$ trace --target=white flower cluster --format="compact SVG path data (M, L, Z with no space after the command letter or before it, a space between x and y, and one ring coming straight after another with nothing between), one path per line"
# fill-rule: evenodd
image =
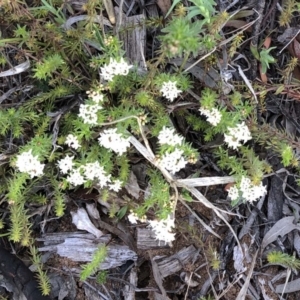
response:
M99 143L102 146L117 153L119 155L121 155L126 152L128 147L130 147L130 141L129 143L130 138L123 138L121 134L117 133L117 129L115 128L111 128L113 129L108 129L104 130L104 132L100 134Z
M98 115L97 117L97 112L102 109L102 106L97 103L93 104L81 104L79 110L79 112L78 116L82 118L84 123L87 124L93 125L97 125Z
M131 224L137 224L137 221L144 222L148 222L150 227L154 232L157 240L163 241L166 243L172 242L175 238L175 233L172 233L172 228L176 227L175 226L175 222L173 218L169 215L167 219L158 221L158 220L149 221L145 215L141 218L138 217L137 214L130 210L130 214L128 215L128 219Z
M31 148L29 151L21 153L21 154L17 156L16 165L16 166L20 172L26 173L30 175L31 177L32 178L36 176L41 176L43 173L43 171L45 164L41 164L37 156L33 156Z
M159 142L161 145L166 144L172 146L181 145L182 142L184 138L175 133L175 129L173 128L168 128L164 126L162 130L160 132L158 136Z
M243 176L240 184L238 189L236 185L231 187L228 191L228 195L233 201L237 200L240 196L245 199L249 202L251 203L255 201L259 198L263 196L267 193L266 186L262 186L262 181L259 186L253 185L253 184L250 179Z
M241 146L241 141L243 141L245 143L250 140L252 139L251 134L245 122L241 122L243 123L239 124L235 127L229 127L228 130L228 134L224 134L225 138L225 142L229 145L228 146L234 149L236 149Z
M148 221L147 220L147 218L148 217L144 216L141 218L137 217L139 216L131 210L130 209L130 214L128 215L128 219L131 224L137 224L137 221L144 222Z
M182 92L181 90L177 89L176 84L178 82L167 81L169 82L164 82L160 90L160 91L163 95L165 97L171 101L172 103L177 96Z
M80 145L78 140L77 137L71 134L69 134L66 139L65 144L66 144L70 147L76 150L82 146Z
M112 81L114 76L117 75L122 75L126 76L129 72L129 71L132 67L132 65L130 65L126 62L125 62L123 58L120 59L120 62L112 58L110 58L110 62L107 66L107 64L102 67L101 68L101 74L105 80L110 81Z
M179 149L175 149L174 151L170 153L166 153L160 158L159 165L166 169L171 173L174 174L180 170L180 169L184 168L187 163L183 156L183 151Z
M149 219L149 225L154 232L156 236L156 239L163 241L167 243L171 242L175 240L175 233L172 233L172 228L176 227L175 226L175 220L169 216L168 217L168 218L164 220L156 220L150 221Z
M94 180L96 179L101 188L107 186L110 181L110 179L111 175L106 175L106 173L104 169L99 163L100 162L96 162L92 163L88 163L83 166L84 172L85 177L89 180Z
M220 123L222 115L221 114L219 110L215 108L210 109L200 108L199 111L204 115L207 117L207 121L213 125L214 126L215 126Z
M104 99L103 98L103 94L99 93L101 92L93 91L89 91L85 92L87 93L89 98L95 103L97 104L102 103Z
M79 168L77 169L72 169L69 175L66 179L69 183L75 186L78 186L84 184L86 181L84 177L81 173L81 169Z
M73 168L74 164L73 159L74 159L73 155L72 157L66 156L66 157L58 161L58 166L62 174L69 174L66 180L71 184L75 186L82 185L88 180L95 180L101 188L106 187L117 192L121 189L122 182L118 179L112 182L111 179L111 175L107 175L103 167L97 161L93 163L87 163L81 166L77 169Z
M74 165L74 161L73 163L74 156L70 157L72 156L66 156L66 157L58 161L58 166L61 172L61 173L66 174L68 173L68 171L72 170L72 169Z
M100 93L96 91L88 91L87 93L89 97L93 102L92 104L81 104L79 108L79 112L78 116L82 118L84 123L87 124L93 125L97 125L98 116L97 115L98 111L102 109L103 108L100 104L103 102L104 98L103 94Z

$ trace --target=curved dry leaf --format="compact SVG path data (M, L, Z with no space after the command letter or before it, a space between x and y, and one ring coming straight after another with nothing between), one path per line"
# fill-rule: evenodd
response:
M300 280L299 278L297 279L287 283L286 285L285 283L283 284L277 285L275 289L275 292L280 294L283 293L289 293L296 292L300 290Z
M23 72L30 68L30 61L28 60L24 62L6 71L0 72L0 77L3 77L15 75Z
M75 212L71 211L72 218L72 222L77 228L81 230L85 230L91 233L97 237L98 238L102 236L104 234L94 226L90 220L87 213L85 209L81 208L80 208Z
M296 229L300 230L300 226L293 223L295 219L294 216L289 216L291 217L287 217L283 218L275 223L271 229L267 232L263 239L261 247L261 253L262 253L266 246L275 241L278 237L279 236L283 236L295 229Z
M112 0L103 0L103 3L105 7L106 11L108 15L108 17L112 25L113 23L113 26L116 22L116 18L113 6Z
M189 287L195 287L199 285L200 283L192 279L192 273L188 272L181 272L180 277L183 282Z
M161 10L164 16L166 15L171 6L171 1L169 0L158 0L157 3L158 6Z

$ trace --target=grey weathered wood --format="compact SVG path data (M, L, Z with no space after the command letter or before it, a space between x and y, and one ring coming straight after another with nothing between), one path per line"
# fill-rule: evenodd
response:
M123 46L126 53L126 57L128 58L131 63L137 63L138 66L146 69L145 62L145 49L146 31L144 23L145 21L145 17L143 14L127 17L124 13L120 19L119 14L119 9L115 6L115 10L117 17L117 22L116 26L119 32L119 39L123 42Z
M154 292L154 300L166 300L163 295L160 294L156 292ZM169 297L168 299L170 299Z
M156 259L154 256L154 259L158 266L159 271L161 275L163 278L171 275L181 270L183 266L190 262L194 260L195 256L198 255L198 251L192 244L190 247L184 248L177 253L169 257L165 257Z
M69 258L73 261L90 262L95 251L100 245L107 244L111 239L110 235L104 235L97 239L91 234L75 232L70 232L68 233L46 234L37 240L44 242L45 246L39 248L39 251L44 252L46 251L55 253L60 256ZM137 261L137 255L134 251L130 250L128 246L109 243L107 257L99 268L103 270L106 269L114 268L123 264L128 260Z
M165 243L156 239L155 234L152 230L143 228L137 228L137 248L140 249L145 250L163 248L168 247L168 244Z
M167 300L168 299L166 291L163 285L163 279L162 274L161 274L157 264L155 260L152 256L152 255L151 251L148 252L151 262L152 266L152 270L153 276L155 281L158 286L162 296L163 296L163 298Z
M133 269L132 267L129 278L130 285L126 285L124 288L123 294L124 296L124 300L135 300L135 287L137 287L138 278L137 277L137 273L134 267Z

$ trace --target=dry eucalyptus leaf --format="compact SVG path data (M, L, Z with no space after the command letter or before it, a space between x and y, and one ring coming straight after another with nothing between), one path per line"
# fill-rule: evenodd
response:
M297 279L287 283L281 284L276 286L275 291L277 293L290 293L300 291L300 278Z
M261 251L262 253L266 246L275 241L278 237L279 236L283 236L295 229L296 229L300 230L300 226L293 223L295 219L294 216L290 216L292 217L287 217L283 218L274 224L272 228L267 232L263 239L261 247Z
M28 60L24 62L6 71L0 72L0 77L5 77L15 75L23 72L30 68L30 61Z
M183 282L185 282L185 284L189 287L195 287L199 285L200 283L192 279L192 273L190 272L181 272L180 277Z
M104 234L94 226L90 220L87 213L84 208L80 208L76 211L78 212L71 212L72 218L72 222L77 228L81 230L85 230L93 234L94 235L98 238L99 238Z
M298 256L300 255L300 237L298 231L295 231L294 234L294 247L296 251Z
M137 179L137 178L133 172L131 170L129 180L125 187L125 188L130 195L137 199L139 198L139 194L141 190L138 184Z
M89 216L97 220L100 219L100 215L96 205L95 203L90 203L92 204L87 204L86 207L87 211Z
M157 4L161 10L164 16L165 15L166 15L171 6L171 1L169 0L158 0L157 3Z
M247 269L244 265L244 256L242 251L239 246L235 246L234 249L233 254L234 266L235 270L239 273L241 273L247 270Z

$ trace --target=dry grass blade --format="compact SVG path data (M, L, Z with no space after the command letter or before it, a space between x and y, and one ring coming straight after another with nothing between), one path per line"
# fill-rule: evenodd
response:
M24 72L30 68L30 61L28 60L24 62L6 71L4 71L0 73L0 77L5 77L14 75L19 74L23 72Z
M256 263L256 259L258 254L258 250L257 250L253 258L252 265L251 263L251 268L250 268L245 282L236 299L238 300L242 300L246 299L247 292L250 282L251 279L253 274L254 267Z
M160 290L163 297L163 299L169 299L167 295L166 291L163 286L162 277L162 275L161 275L157 264L153 258L151 251L148 251L149 255L151 261L153 274L155 281L157 284Z

